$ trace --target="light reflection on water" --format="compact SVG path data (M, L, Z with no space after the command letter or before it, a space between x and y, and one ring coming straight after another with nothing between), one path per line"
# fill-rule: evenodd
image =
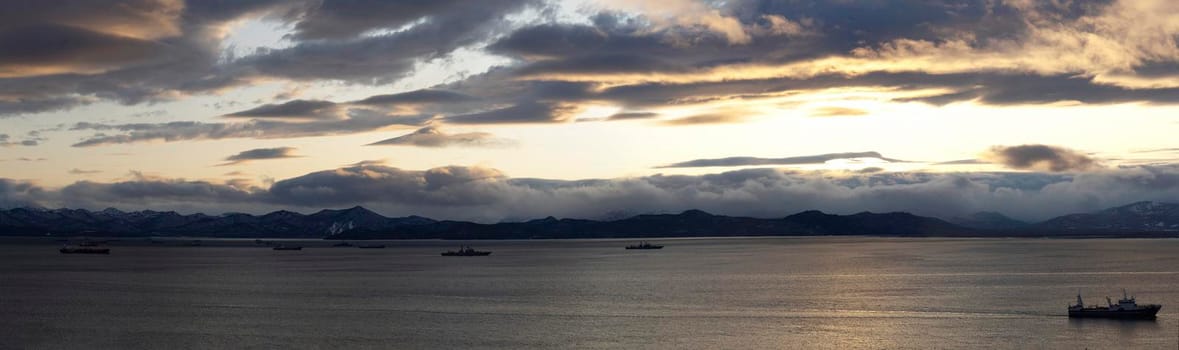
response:
M447 241L391 241L386 249L330 248L330 242L306 242L304 251L283 252L252 246L253 242L204 240L201 247L135 245L131 242L114 242L111 256L61 256L52 245L0 244L0 348L225 348L257 347L334 348L802 348L1170 348L1179 344L1179 325L1170 310L1179 310L1179 240L902 239L845 237L661 240L668 247L658 251L625 251L626 240L451 242ZM1119 293L1124 286L1142 302L1165 305L1156 322L1066 318L1065 308L1079 289L1090 299ZM464 243L495 252L489 257L439 257L438 253Z

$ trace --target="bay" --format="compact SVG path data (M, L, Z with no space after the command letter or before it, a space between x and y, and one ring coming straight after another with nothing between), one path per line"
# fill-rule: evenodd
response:
M1175 348L1179 340L1179 239L973 239L834 237L783 238L661 239L663 250L640 251L621 249L634 240L432 241L388 241L385 250L330 246L331 242L286 242L308 246L302 251L276 251L245 241L204 239L199 247L111 243L112 255L61 255L52 244L21 241L0 246L0 348L99 348L122 349L199 348L477 348L692 349L753 348L848 349L1015 348L1077 349ZM1119 297L1123 287L1142 302L1164 304L1157 321L1078 320L1066 318L1066 307L1080 290L1089 304L1104 303L1105 296ZM494 252L488 257L441 257L438 253L463 245Z

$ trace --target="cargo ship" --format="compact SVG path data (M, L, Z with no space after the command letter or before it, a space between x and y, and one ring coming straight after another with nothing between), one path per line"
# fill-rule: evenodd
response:
M636 245L629 245L624 248L627 249L639 249L643 250L652 249L661 249L664 247L661 245L654 245L649 243L645 241L643 241Z
M1085 306L1079 292L1077 296L1077 304L1068 306L1068 316L1071 318L1108 318L1131 319L1154 319L1162 306L1155 304L1151 304L1137 305L1135 297L1127 296L1125 290L1123 290L1123 298L1114 303L1107 297L1107 306Z

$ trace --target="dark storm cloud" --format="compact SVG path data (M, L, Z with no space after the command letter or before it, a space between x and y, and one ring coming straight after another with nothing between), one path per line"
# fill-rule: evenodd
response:
M165 101L252 84L260 79L331 80L365 83L389 82L407 75L417 62L442 57L456 49L478 43L504 29L499 18L534 3L529 0L505 0L470 2L447 1L416 4L381 1L246 1L242 2L149 0L116 1L68 1L22 2L18 11L4 11L0 16L0 50L10 54L0 56L0 116L71 109L100 99L125 104ZM228 25L241 18L263 16L295 24L291 48L266 50L244 57L223 57L220 40ZM373 36L361 36L366 32L399 28L409 23L417 23L402 32L372 32Z
M481 132L475 132L452 134L446 133L435 127L426 127L411 133L369 144L369 146L388 145L405 146L432 147L436 148L443 147L500 147L512 144L512 141L498 138L489 133Z
M721 63L748 62L783 63L834 55L843 55L856 48L876 45L898 39L935 40L948 33L969 32L981 39L1015 37L1027 30L1020 12L1001 3L978 1L902 1L880 2L794 1L736 1L717 5L741 22L752 41L745 45L735 45L721 36L684 32L690 28L669 28L654 30L644 25L644 21L630 13L604 12L598 14L592 24L540 24L518 30L491 45L492 51L521 58L536 60L536 71L578 71L576 62L609 70L607 66L588 59L595 56L628 55L627 63L659 59L673 60L676 64L661 66L676 71L688 67L705 67ZM775 31L762 29L771 17L794 24L812 23L814 34L781 35ZM621 71L633 71L630 65L621 65ZM557 70L545 70L542 66L565 68Z
M103 100L127 104L170 100L191 93L204 93L247 82L244 77L228 74L219 65L221 27L240 17L274 5L275 1L234 2L154 0L103 1L64 0L60 1L18 1L0 15L0 30L6 54L0 60L0 70L8 70L0 75L0 116L64 110Z
M980 1L867 2L798 1L792 2L744 1L717 5L750 27L770 16L812 24L817 35L771 36L746 28L754 35L749 45L734 45L716 36L699 36L688 42L673 39L682 32L646 28L631 14L601 13L592 24L541 24L517 30L489 47L492 51L523 59L515 74L533 76L572 74L591 81L594 74L662 73L705 72L711 68L734 64L781 64L825 57L845 57L855 49L886 47L897 40L940 42L968 36L979 51L991 40L1022 42L1031 38L1035 26L1047 28L1111 11L1111 1L1089 1L1062 3L1011 3ZM1085 103L1115 103L1137 101L1177 103L1178 88L1128 88L1095 81L1095 74L1080 71L1064 73L1022 73L983 67L961 73L927 73L924 69L937 67L913 67L911 72L873 72L821 74L815 77L787 79L727 78L720 82L668 83L639 82L612 87L596 95L634 108L749 94L834 87L861 86L909 89L943 88L954 92L915 100L938 104L972 100L998 105L1079 101ZM1179 75L1179 66L1146 61L1129 74L1140 78Z
M315 100L294 100L279 104L268 104L251 109L226 115L224 117L245 118L336 118L329 112L334 111L335 103L329 101Z
M99 72L119 67L123 65L137 64L156 56L165 50L161 45L152 41L108 34L76 27L56 24L37 24L21 27L0 29L0 52L6 52L0 58L0 77L24 76L31 74L44 74L76 72Z
M846 152L844 153L835 153L816 155L779 158L735 157L712 159L700 159L676 163L660 166L660 168L712 167L723 166L723 167L761 165L787 165L810 164L821 164L831 160L857 158L876 158L891 162L906 162L904 161L885 157L877 152Z
M376 1L327 2L298 17L296 39L333 39L329 40L304 40L289 48L272 50L240 59L234 65L258 75L297 80L338 80L368 84L386 84L409 75L418 62L442 57L459 48L477 44L506 29L500 20L502 16L515 12L536 1L528 0L492 0L475 2L463 1L443 1L408 4L400 2ZM411 22L416 24L402 31L368 36L358 36L370 29L393 29ZM399 12L389 12L388 8L396 8Z
M225 158L226 163L220 164L221 166L239 164L251 161L260 160L276 159L295 158L302 157L294 153L295 147L279 147L277 148L265 148L246 150Z
M172 125L92 137L78 145L236 137L293 137L372 130L375 123L356 123L354 115L413 115L421 121L435 115L450 123L546 123L568 121L581 103L606 101L632 111L726 99L751 99L832 87L876 87L896 90L945 89L949 93L906 100L938 104L968 101L999 105L1077 101L1084 103L1179 103L1177 88L1127 88L1101 82L1088 68L1028 72L986 67L966 69L966 73L932 73L936 67L914 67L910 72L835 71L791 78L736 76L709 82L665 82L641 80L600 85L593 79L603 74L640 75L651 73L684 75L746 65L772 66L832 57L858 57L852 51L885 49L899 40L927 41L935 44L962 39L970 49L985 51L991 42L1020 44L1035 40L1035 30L1110 11L1110 1L1043 2L947 1L738 1L709 4L734 19L749 40L742 43L698 25L661 25L658 18L606 9L580 24L555 23L547 5L533 0L399 2L395 1L191 1L187 3L162 0L25 2L21 10L0 13L0 51L14 54L0 56L0 116L59 111L104 101L131 104L160 102L275 80L322 81L368 84L387 84L412 74L418 64L447 57L460 48L479 49L490 42L487 51L516 59L509 66L431 89L338 102L299 100L259 107L226 116L254 118L340 118L340 126L253 122L237 124ZM225 57L220 40L230 23L260 16L292 25L288 48L264 49L243 57ZM1165 56L1147 55L1119 74L1135 77L1179 76L1179 68ZM745 120L733 113L709 113L667 121L671 126ZM520 25L503 19L526 9L537 10L539 23ZM819 115L854 115L854 110L820 110ZM562 75L577 75L581 82L558 82Z
M1099 161L1081 152L1056 146L1040 145L1034 144L1030 145L1006 146L993 146L983 157L992 161L1014 169L1027 169L1056 172L1069 171L1083 171L1090 170L1100 167Z
M253 191L258 189L243 189L227 185L217 184L204 181L193 181L177 179L140 178L127 181L111 183L101 183L86 181L76 182L61 189L57 194L62 202L78 207L93 207L110 204L119 205L144 205L148 206L161 205L195 205L205 201L209 207L214 207L213 203L237 205L255 202L265 197Z
M458 0L410 1L363 0L340 1L313 1L308 12L302 13L295 27L295 36L300 39L338 39L354 37L365 32L380 29L394 29L411 24L422 19L442 15L453 15L465 12L498 12L517 8L529 1L507 0L494 0L474 2Z
M0 178L0 208L26 207L37 207L41 203L45 201L49 195L46 193L45 189L36 185L31 182L18 180Z

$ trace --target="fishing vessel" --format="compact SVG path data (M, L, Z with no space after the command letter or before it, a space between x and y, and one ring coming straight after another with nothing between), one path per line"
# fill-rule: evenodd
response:
M441 253L442 256L486 256L492 253L489 251L478 251L468 246L462 246L459 250L455 251L449 251Z
M1135 297L1126 295L1125 289L1123 291L1123 298L1119 300L1115 305L1108 296L1106 306L1085 306L1079 292L1077 296L1077 305L1069 305L1068 312L1069 317L1078 318L1110 318L1133 319L1154 319L1162 306L1155 304L1151 304L1137 305Z
M64 246L58 251L63 254L110 254L110 248L86 247L76 247Z
M639 243L641 244L633 245L629 245L624 248L627 249L661 249L664 247L661 245L655 245L648 243L650 242L643 241Z

